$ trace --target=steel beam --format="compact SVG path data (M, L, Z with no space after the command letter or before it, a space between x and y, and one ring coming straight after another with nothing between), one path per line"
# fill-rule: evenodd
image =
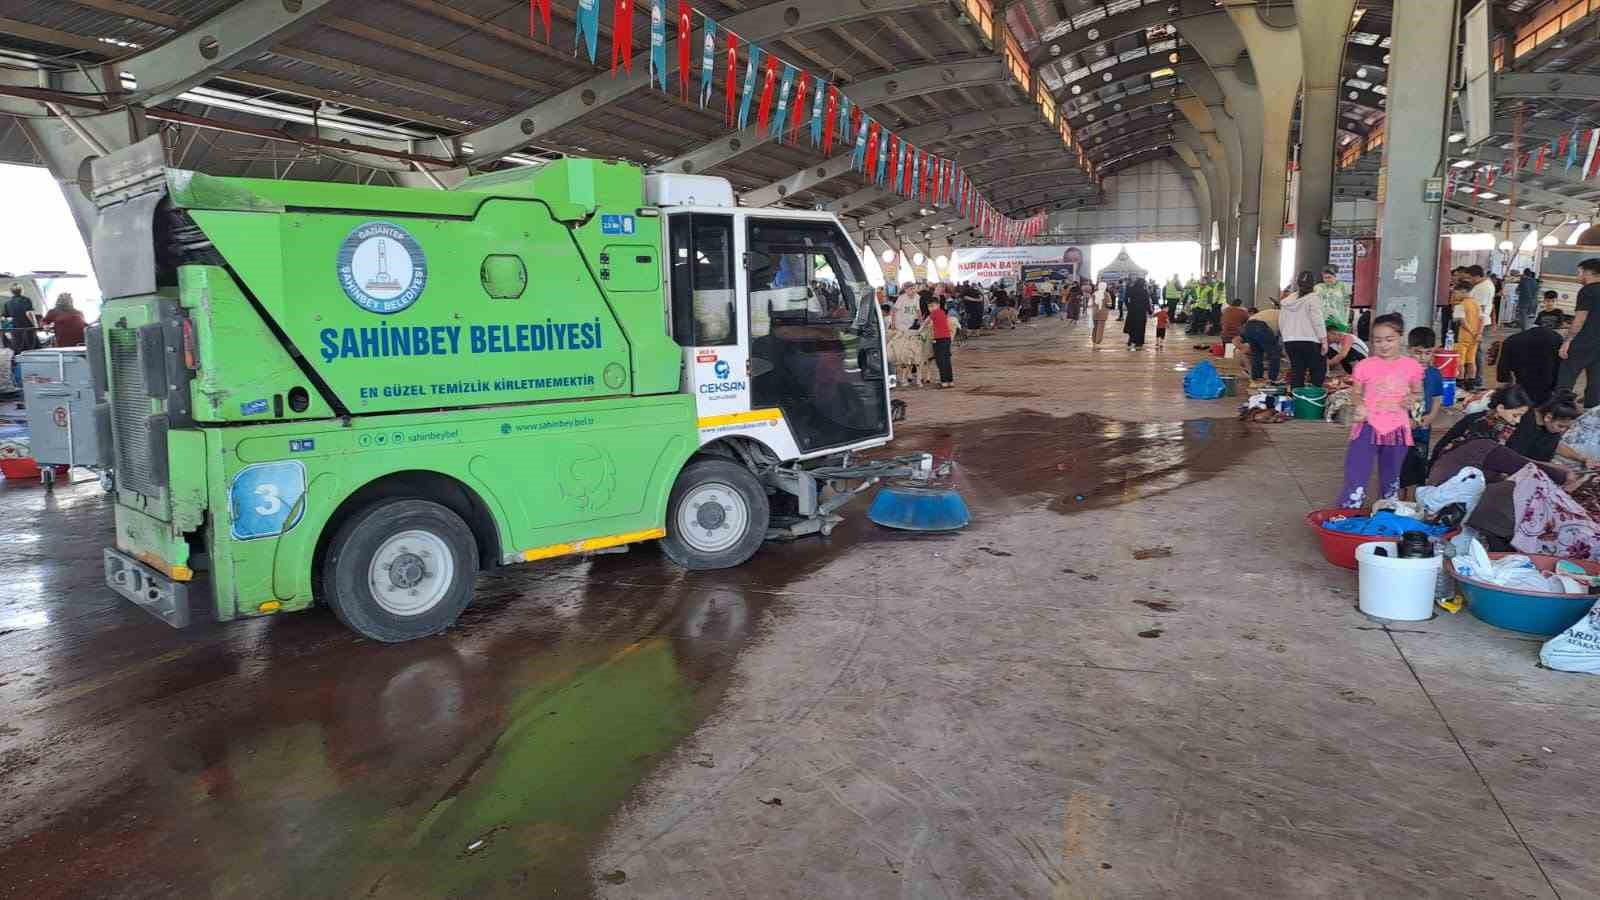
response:
M221 73L259 56L275 42L283 40L308 27L332 9L335 0L299 0L295 2L280 0L244 0L166 42L132 57L116 66L121 72L136 79L137 87L128 101L147 106L159 105Z
M649 47L633 58L633 75L619 73L614 79L608 72L596 75L495 124L460 136L459 141L474 145L473 163L480 164L519 150L539 138L587 114L648 87L649 79ZM869 4L859 0L808 0L805 4L773 3L733 15L719 23L719 28L739 34L745 43L763 43L780 37L785 39L827 27L895 13L926 9L926 0L875 0ZM669 53L669 68L675 66L675 54Z
M893 193L885 189L874 186L857 191L826 204L825 208L840 215L853 215L863 208L888 199L900 199L899 195Z
M1052 96L1058 105L1070 103L1077 96L1071 93L1072 86L1081 86L1085 97L1107 88L1119 85L1130 80L1149 77L1152 72L1167 68L1175 69L1177 65L1200 61L1200 57L1191 49L1185 48L1178 51L1179 63L1171 63L1166 55L1140 57L1091 73L1069 84L1064 83L1062 89Z
M1119 114L1125 114L1149 107L1171 104L1180 96L1181 92L1163 88L1156 88L1135 95L1112 98L1085 108L1067 117L1075 132L1080 132L1112 118ZM1093 114L1093 121L1087 117Z
M1139 34L1153 27L1171 23L1184 17L1200 15L1215 11L1211 0L1180 0L1176 4L1152 3L1088 23L1083 28L1069 31L1049 30L1041 34L1039 47L1030 55L1029 64L1036 69L1055 61L1066 59L1100 44ZM1176 5L1176 10L1169 8Z
M965 151L957 155L957 162L964 167L970 169L989 164L1004 159L1055 152L1068 152L1068 148L1058 134L1046 134L1038 137L1012 142L997 146Z
M1568 102L1600 102L1600 75L1589 75L1558 73L1503 73L1496 76L1494 84L1494 96L1496 100L1517 98L1532 99L1553 99Z
M807 191L822 183L853 171L853 152L848 151L810 167L798 171L784 179L745 193L741 199L745 206L770 206L784 199Z
M1002 59L987 56L983 58L920 66L906 69L854 83L845 92L855 104L868 108L901 99L946 91L1008 82L1011 78Z

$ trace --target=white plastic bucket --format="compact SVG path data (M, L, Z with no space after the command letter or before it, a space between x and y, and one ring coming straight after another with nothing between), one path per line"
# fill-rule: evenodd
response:
M1358 546L1355 554L1359 570L1359 595L1358 608L1365 614L1378 618L1402 621L1423 621L1432 617L1436 582L1444 558L1438 554L1426 559L1399 559L1397 542L1370 542ZM1376 555L1378 548L1384 548L1388 557Z

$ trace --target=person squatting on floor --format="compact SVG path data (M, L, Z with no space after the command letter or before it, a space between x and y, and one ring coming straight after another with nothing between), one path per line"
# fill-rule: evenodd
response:
M1366 506L1366 490L1375 464L1378 470L1381 496L1386 499L1399 497L1401 469L1413 439L1410 417L1411 407L1421 399L1424 370L1417 360L1402 351L1404 325L1400 315L1391 314L1375 318L1372 328L1372 355L1357 365L1352 376L1353 425L1345 463L1345 477L1337 505L1355 510Z

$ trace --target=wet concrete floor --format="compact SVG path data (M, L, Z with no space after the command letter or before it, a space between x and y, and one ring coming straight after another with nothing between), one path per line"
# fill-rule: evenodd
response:
M961 534L912 538L865 523L863 501L834 536L770 546L740 570L686 575L650 551L503 570L485 578L461 625L440 638L389 647L359 641L323 612L173 631L102 588L99 549L109 538L109 505L92 483L56 490L0 485L0 840L0 897L827 896L1576 896L1600 892L1600 870L1585 861L1596 822L1587 805L1600 713L1586 680L1535 670L1537 643L1458 616L1387 630L1354 612L1354 577L1324 565L1298 519L1336 489L1343 441L1323 425L1244 426L1226 404L1183 401L1173 363L1198 353L1089 351L1086 328L1049 322L971 341L957 353L958 389L902 392L912 409L894 448L955 459L975 523Z

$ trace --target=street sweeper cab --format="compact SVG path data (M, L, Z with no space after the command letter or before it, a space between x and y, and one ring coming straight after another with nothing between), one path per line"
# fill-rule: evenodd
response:
M322 601L358 633L393 642L445 629L469 603L477 570L658 540L669 559L694 570L743 564L766 539L830 531L844 502L880 478L932 472L927 457L861 463L852 455L892 439L882 325L856 249L830 214L737 208L725 180L651 177L623 162L571 159L471 178L452 191L214 177L166 168L158 139L94 161L92 190L100 211L92 249L106 303L90 354L115 466L116 546L104 552L110 587L177 627L199 608L217 621L300 610Z

